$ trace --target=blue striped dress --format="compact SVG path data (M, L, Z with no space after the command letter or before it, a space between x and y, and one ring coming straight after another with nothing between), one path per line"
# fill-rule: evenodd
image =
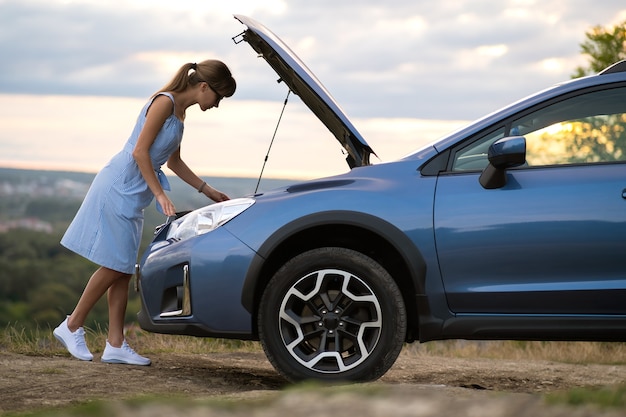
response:
M147 111L156 95L142 109L132 133L121 152L115 155L95 177L86 196L73 220L60 241L63 246L101 266L125 273L133 273L138 254L143 226L144 210L152 201L154 197L142 175L132 155L133 150L146 119ZM160 168L180 145L185 125L173 112L166 120L150 149L151 160L163 189L170 190L169 183ZM167 96L174 102L173 96L169 93L159 93Z

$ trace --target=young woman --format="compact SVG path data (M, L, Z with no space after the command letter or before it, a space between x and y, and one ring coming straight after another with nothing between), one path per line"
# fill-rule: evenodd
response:
M234 95L236 83L227 66L219 60L207 60L199 63L189 63L182 66L171 81L151 98L141 111L133 131L122 151L115 155L96 176L81 206L62 239L60 244L101 266L90 278L74 310L52 333L67 348L71 355L81 360L89 361L94 358L85 343L83 325L89 312L100 298L107 292L109 319L107 340L101 360L108 363L149 365L151 361L135 352L125 341L123 329L130 281L137 258L143 224L143 210L155 197L159 211L168 216L175 214L175 207L163 190L169 190L169 185L160 167L164 164L189 185L216 202L228 200L228 196L210 186L195 174L181 158L180 147L186 110L197 103L203 111L219 106L221 99Z

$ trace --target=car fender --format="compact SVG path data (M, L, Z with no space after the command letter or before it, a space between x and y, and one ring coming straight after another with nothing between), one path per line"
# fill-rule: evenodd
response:
M263 276L263 270L266 263L276 249L286 240L295 235L308 229L326 225L343 225L359 227L379 236L389 244L401 257L409 272L409 278L415 290L415 297L425 295L425 287L426 265L424 258L418 249L405 233L392 224L378 217L366 213L350 211L327 211L307 215L286 224L268 237L257 251L258 256L253 259L245 277L242 294L242 305L254 315L258 295L269 278Z

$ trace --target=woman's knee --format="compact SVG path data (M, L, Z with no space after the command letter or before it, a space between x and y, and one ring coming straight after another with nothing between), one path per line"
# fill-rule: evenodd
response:
M104 271L107 275L120 279L129 279L133 276L130 274L115 270L107 267L101 266L100 269Z

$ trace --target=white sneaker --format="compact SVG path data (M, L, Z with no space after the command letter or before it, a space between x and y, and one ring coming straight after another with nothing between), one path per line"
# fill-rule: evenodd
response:
M101 361L106 363L125 364L146 366L151 364L151 360L138 354L129 346L124 339L122 346L118 348L111 346L107 339L105 348L102 356Z
M71 332L67 324L67 317L60 325L53 330L53 335L64 345L71 355L78 359L85 361L92 361L93 356L86 345L84 336L85 334L83 327L78 328L75 332Z

